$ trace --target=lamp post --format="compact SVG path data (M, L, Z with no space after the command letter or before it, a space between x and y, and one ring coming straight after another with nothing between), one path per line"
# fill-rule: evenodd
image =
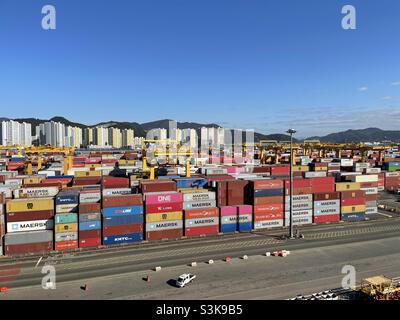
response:
M285 132L290 135L290 232L289 237L290 239L294 239L293 228L293 211L292 207L293 195L293 167L292 169L293 163L293 145L292 147L293 141L293 136L296 132L297 131L293 129L289 129Z

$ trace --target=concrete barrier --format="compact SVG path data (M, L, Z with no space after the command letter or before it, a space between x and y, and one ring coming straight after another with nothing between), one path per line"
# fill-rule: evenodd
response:
M271 256L271 253L270 252L266 252L265 255L265 256L269 256L267 257Z
M248 256L247 255L243 255L242 258L243 260L247 260L248 258Z
M159 272L157 271L161 271L161 266L158 266L154 268L154 271Z
M190 266L195 267L197 266L197 262L192 262L190 265Z
M210 259L208 262L208 264L213 264L214 262L214 260Z

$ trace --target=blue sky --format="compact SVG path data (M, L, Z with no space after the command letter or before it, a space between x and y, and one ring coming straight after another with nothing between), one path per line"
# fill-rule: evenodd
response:
M16 0L0 0L0 116L48 118L58 114L87 124L110 120L143 122L167 118L179 121L213 122L231 128L252 128L259 132L272 133L285 131L289 127L296 127L301 137L324 134L345 129L375 126L385 129L398 129L400 122L400 18L400 0L279 0L113 0L48 0L44 1ZM57 11L57 30L44 31L41 27L41 7L46 4L53 4ZM353 4L357 11L357 30L343 30L341 26L341 7L346 4Z

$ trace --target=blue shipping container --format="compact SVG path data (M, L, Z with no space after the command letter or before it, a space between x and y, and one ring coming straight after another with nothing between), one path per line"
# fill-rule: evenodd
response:
M88 222L83 222L79 223L79 231L92 230L96 230L101 229L101 222L99 221L90 221Z
M109 245L127 243L138 242L143 241L143 233L129 233L131 234L116 235L103 237L103 245Z
M255 189L254 192L254 197L260 197L277 196L282 196L284 195L284 191L283 188L280 188L276 189Z
M174 180L176 181L176 185L178 189L189 188L203 188L207 186L208 184L208 180L203 178L182 178Z
M143 214L139 215L133 215L117 216L103 217L103 226L116 226L120 225L137 224L144 223L144 218Z
M118 207L104 208L102 212L104 217L105 216L132 215L139 215L144 213L144 210L142 205L138 205L136 206L130 206Z
M341 220L344 221L356 221L365 220L365 212L355 212L357 213L343 214L341 216Z
M79 193L59 193L56 197L56 205L69 204L78 204L79 202Z
M243 223L239 223L238 226L238 231L241 232L247 232L251 231L253 226L252 227L253 223L251 222L245 222Z
M238 224L236 223L232 224L221 224L220 227L220 232L224 233L228 233L237 231L238 227Z

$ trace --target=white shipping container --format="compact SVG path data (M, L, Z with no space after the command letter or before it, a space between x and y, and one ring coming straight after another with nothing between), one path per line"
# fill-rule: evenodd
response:
M293 195L292 198L292 202L309 202L313 200L313 194L305 194L303 195ZM285 200L288 204L290 201L290 196L285 196Z
M326 171L309 171L307 172L303 172L305 178L324 177L328 176Z
M41 174L45 174L47 176L45 177L56 176L56 171L52 170L42 170L37 173Z
M3 182L4 186L14 186L18 187L22 185L23 180L21 179L9 179Z
M55 197L59 192L59 188L57 187L52 186L48 187L42 187L26 188L22 188L14 190L14 198L18 199L19 198L34 198L51 197Z
M11 199L13 194L13 190L19 187L16 186L12 187L10 187L0 186L0 193L2 193L6 196L4 197Z
M400 171L397 171L393 172L385 172L385 177L395 177L400 176Z
M365 214L374 214L378 213L378 208L376 207L366 207Z
M129 188L111 188L109 189L103 189L102 194L103 192L103 196L111 196L118 195L131 194L132 192L133 191Z
M185 228L190 228L198 226L204 226L219 225L219 217L208 217L204 218L199 218L189 219L185 220Z
M283 227L283 219L278 219L276 220L272 220L260 221L254 222L254 229L262 229L278 227Z
M366 195L373 194L378 194L378 187L373 187L369 188L360 188L360 190L364 191Z
M354 182L378 182L378 175L376 174L371 174L367 175L361 175L353 177L352 180Z
M7 233L20 232L29 231L50 230L54 229L54 222L53 218L48 220L27 221L17 222L11 222L7 223Z
M215 200L216 196L216 193L214 192L196 192L194 193L185 193L183 194L183 198L184 202L200 201L205 200Z
M77 212L78 208L78 204L62 204L60 205L56 205L56 213L72 213Z
M313 223L313 219L312 215L310 216L294 217L293 220L293 225L300 225L309 224ZM288 218L289 219L285 219L285 226L289 226L290 224L290 219Z
M341 159L340 161L340 165L343 167L352 167L353 165L353 159Z
M79 196L79 202L82 203L95 203L100 202L101 198L101 195L100 191L98 192L81 192Z
M381 168L367 168L363 171L367 174L374 174L379 173L381 172Z

